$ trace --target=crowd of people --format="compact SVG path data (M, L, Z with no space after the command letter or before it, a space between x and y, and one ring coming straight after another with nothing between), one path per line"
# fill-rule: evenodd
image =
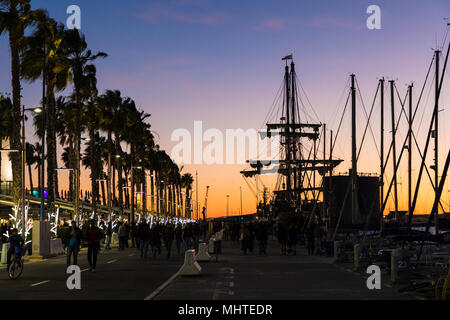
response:
M263 255L267 255L267 245L268 239L277 239L280 246L280 255L296 255L297 251L297 246L300 240L308 249L308 255L321 255L323 251L322 245L326 238L326 233L325 225L316 218L305 225L303 220L286 222L284 221L272 221L262 220L239 222L226 222L224 226L225 233L224 238L233 242L240 242L242 251L244 255L254 252L255 242L256 240L258 254Z
M81 246L87 246L87 256L91 272L95 272L98 254L101 249L110 250L113 239L118 241L118 250L124 250L129 247L139 249L141 258L148 258L150 249L151 255L155 260L165 250L166 259L171 259L173 244L179 257L186 249L198 249L199 241L207 241L211 235L220 233L224 240L228 240L232 243L240 243L240 247L244 255L255 252L255 240L257 245L257 251L259 255L267 255L267 244L269 239L277 239L280 246L280 255L296 255L299 241L305 244L309 255L322 255L322 244L326 236L325 225L315 218L305 224L301 221L294 222L258 220L254 221L210 222L200 221L183 224L163 223L158 222L150 224L144 219L138 223L130 223L126 220L113 222L101 221L97 223L95 220L85 221L80 229L74 220L70 226L65 221L62 227L63 232L59 234L67 254L67 267L72 263L77 265L77 258ZM1 227L2 242L12 241L24 243L16 231L10 228L4 223ZM5 238L6 233L13 235L9 239ZM8 264L13 248L8 253Z
M193 248L197 250L200 240L205 240L208 229L208 225L202 222L179 224L168 223L164 224L157 222L150 225L145 219L137 224L126 221L122 221L105 223L103 221L98 224L93 220L88 223L84 223L80 229L73 220L71 224L62 235L63 245L66 249L67 255L67 267L73 260L73 264L77 264L77 258L80 248L83 244L87 246L88 250L88 260L91 272L95 272L97 260L97 256L102 247L106 250L111 250L112 239L117 235L118 245L118 250L124 250L130 247L140 250L140 258L147 258L149 249L154 259L162 253L164 247L167 259L171 257L173 244L175 241L175 247L178 255L181 255L182 251Z

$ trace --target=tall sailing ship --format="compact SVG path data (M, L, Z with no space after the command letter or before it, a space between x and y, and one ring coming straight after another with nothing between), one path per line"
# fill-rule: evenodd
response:
M276 218L282 214L300 217L307 221L313 218L333 229L337 225L349 228L361 228L365 223L369 213L379 211L379 180L377 176L358 176L355 166L346 174L333 175L333 170L342 163L342 159L333 158L333 143L332 130L330 135L329 148L326 138L326 124L319 121L306 113L304 101L310 102L298 80L292 54L281 59L285 62L283 83L279 94L278 105L270 112L280 118L271 119L266 123L265 136L269 138L276 133L280 135L279 154L271 161L256 159L248 159L249 167L240 172L250 187L249 180L253 180L256 188L257 206L257 215L262 218ZM276 173L275 186L269 191L264 185L261 202L259 198L261 181L261 175ZM372 225L376 224L376 213L370 221ZM364 201L375 196L378 201ZM353 101L354 102L355 89L353 84ZM346 190L348 186L352 186L351 190Z

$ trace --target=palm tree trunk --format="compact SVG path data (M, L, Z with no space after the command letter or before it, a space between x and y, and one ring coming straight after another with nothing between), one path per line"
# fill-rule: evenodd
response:
M32 173L31 166L29 163L28 168L29 174L30 188L30 192L32 192L33 188L33 182Z
M153 215L154 213L154 202L155 198L154 187L154 170L152 170L150 171L151 175L150 175L151 193L152 197L151 198L151 211Z
M119 203L120 215L123 215L123 180L122 176L123 172L122 167L122 163L120 159L116 158L117 173L118 179L118 184L117 188L118 188L119 199ZM115 136L116 155L121 155L121 150L119 136L120 135L116 134L115 135Z
M147 186L146 179L145 168L143 171L142 177L143 175L143 180L142 186L143 192L142 197L143 195L142 201L143 199L143 217L146 217L147 209Z
M156 209L158 217L159 217L161 212L160 211L160 182L159 171L156 171L155 174L156 193Z
M103 171L102 172L102 179L101 184L102 196L102 200L103 206L106 206L106 197L105 188L104 179L105 175Z
M53 85L50 80L53 77L49 73L47 79L46 105L46 109L47 113L46 115L47 123L46 121L47 129L47 166L48 202L50 206L57 197L57 187L58 189L57 176L55 169L57 168L56 149L56 113L55 104L54 89Z
M97 159L98 158L97 145L95 142L95 134L93 122L92 118L89 125L90 151L89 157L90 157L91 180L92 200L91 199L92 207L93 211L96 211L97 207L97 202L99 190L98 189L98 183L97 181L99 178L98 162ZM91 116L92 117L92 113Z
M41 184L41 167L40 162L39 160L37 165L38 175L38 188Z
M9 33L9 38L11 54L11 74L13 109L12 120L14 125L10 137L10 148L15 149L20 149L21 147L20 136L21 124L21 95L20 72L20 62L18 42L16 38L19 26L15 26ZM10 158L12 163L13 181L13 199L14 203L19 203L21 191L21 170L20 153L11 153Z
M112 196L113 200L116 200L116 187L115 189L116 183L116 167L114 162L112 162Z

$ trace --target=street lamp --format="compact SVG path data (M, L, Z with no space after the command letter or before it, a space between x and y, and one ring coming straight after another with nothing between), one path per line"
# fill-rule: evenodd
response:
M40 107L32 108L25 108L23 104L22 107L22 149L21 174L22 186L21 184L22 190L21 191L22 195L21 200L21 214L23 227L22 228L22 236L25 241L25 155L26 151L25 130L25 112L28 111L32 111L37 114L42 112L42 109Z

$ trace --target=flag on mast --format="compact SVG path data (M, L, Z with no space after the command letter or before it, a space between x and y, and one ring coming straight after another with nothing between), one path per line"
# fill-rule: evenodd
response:
M292 54L287 56L286 55L283 59L282 57L282 60L286 60L291 59L292 61L292 57L293 55Z

